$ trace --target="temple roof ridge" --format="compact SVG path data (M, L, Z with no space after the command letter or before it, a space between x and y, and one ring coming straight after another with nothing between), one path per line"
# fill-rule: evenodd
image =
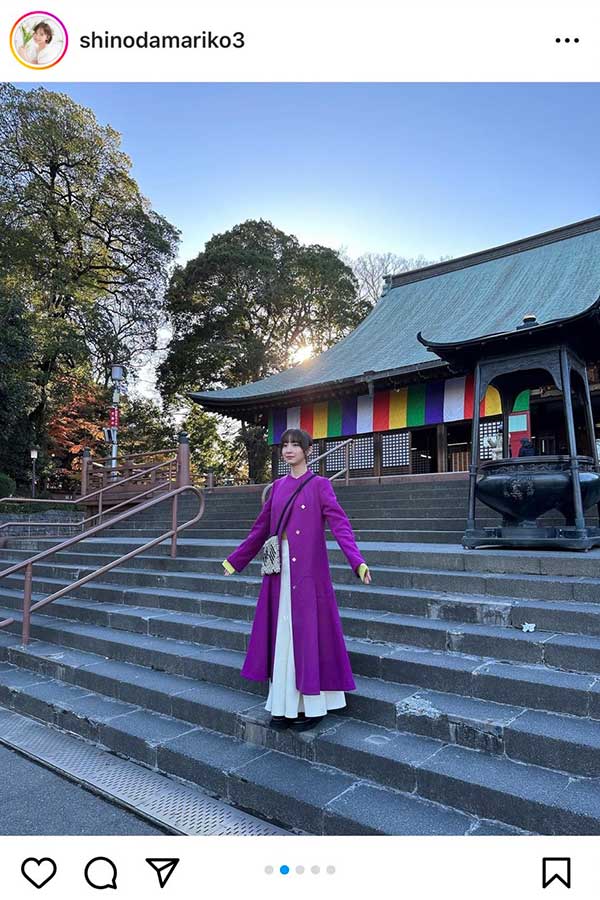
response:
M419 331L432 345L467 341L482 335L514 332L527 314L534 314L540 324L579 316L595 304L600 296L600 215L489 249L393 276L382 296L364 320L343 339L314 358L250 384L216 391L195 392L190 396L207 408L231 414L283 404L292 405L328 396L334 390L364 391L368 382L424 372L441 377L448 367L417 339Z

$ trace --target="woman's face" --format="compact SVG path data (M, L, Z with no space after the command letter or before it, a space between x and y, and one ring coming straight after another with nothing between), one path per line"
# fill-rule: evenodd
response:
M33 33L33 39L36 44L39 48L43 47L47 44L48 40L46 33L41 29L39 29Z
M297 464L305 459L303 448L299 442L290 440L288 439L282 446L282 455L284 459L288 464L293 465Z

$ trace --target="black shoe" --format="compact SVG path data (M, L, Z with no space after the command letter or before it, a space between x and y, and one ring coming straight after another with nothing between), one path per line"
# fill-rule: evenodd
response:
M268 725L275 730L283 730L288 727L290 720L283 716L272 716Z
M299 717L290 721L289 726L293 731L305 731L310 729L325 718L325 716L317 716L315 717L305 717L301 718Z

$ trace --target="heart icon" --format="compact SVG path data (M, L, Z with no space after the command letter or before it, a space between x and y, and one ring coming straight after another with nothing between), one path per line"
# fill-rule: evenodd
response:
M39 890L53 878L56 873L57 869L56 863L52 859L48 858L37 859L33 858L28 858L22 862L21 871L24 877Z

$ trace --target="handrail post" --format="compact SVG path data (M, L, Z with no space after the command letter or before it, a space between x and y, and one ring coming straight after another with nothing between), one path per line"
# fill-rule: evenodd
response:
M103 493L100 493L98 499L98 524L102 524L103 516Z
M177 481L176 486L181 487L186 486L191 484L190 471L190 458L189 437L186 432L179 432L178 439L179 442L177 456Z
M25 568L24 589L23 614L22 629L22 644L26 646L29 642L32 593L32 565L31 563Z
M350 445L348 442L345 447L345 460L346 468L345 483L347 487L349 484L350 468L350 464L349 453Z
M89 448L84 448L82 455L81 484L81 496L85 496L88 492L89 474L89 469L91 458L91 452Z
M178 495L175 495L172 499L172 527L173 533L171 543L171 557L176 559L177 553L177 529L178 507Z

